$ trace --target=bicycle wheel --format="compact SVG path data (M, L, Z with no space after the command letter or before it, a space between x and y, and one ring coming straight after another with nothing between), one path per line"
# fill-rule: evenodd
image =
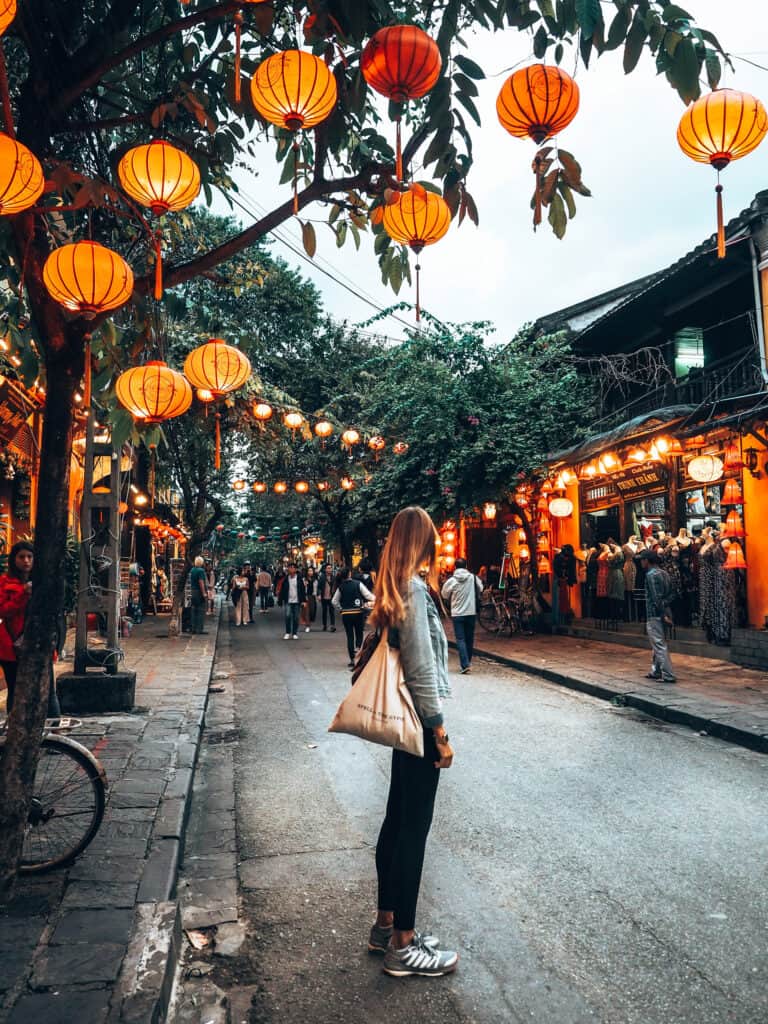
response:
M480 625L487 632L495 635L499 632L500 624L499 615L496 606L493 602L488 602L480 605L477 618Z
M71 738L48 735L42 741L19 871L26 873L40 873L71 863L87 846L95 836L103 818L106 798L106 784L103 770L90 752Z

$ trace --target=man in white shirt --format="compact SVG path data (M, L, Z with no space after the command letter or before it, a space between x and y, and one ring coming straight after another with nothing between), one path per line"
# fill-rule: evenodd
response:
M287 566L287 574L281 581L278 596L279 603L285 607L285 631L284 640L293 639L298 640L298 632L300 605L307 601L306 589L303 578L298 575L297 565L292 563Z
M441 595L448 605L453 624L454 632L459 655L462 675L469 672L472 659L477 608L477 599L483 591L483 586L479 578L467 570L467 563L465 559L456 559L454 574L443 585Z

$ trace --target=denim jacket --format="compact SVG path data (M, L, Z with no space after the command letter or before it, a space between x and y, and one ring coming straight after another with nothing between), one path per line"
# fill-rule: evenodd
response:
M450 696L447 662L448 646L444 630L434 603L423 580L417 576L410 581L406 604L405 618L398 628L389 630L389 641L392 646L399 647L405 681L413 698L416 709L425 727L431 728L443 724L442 705L443 699Z

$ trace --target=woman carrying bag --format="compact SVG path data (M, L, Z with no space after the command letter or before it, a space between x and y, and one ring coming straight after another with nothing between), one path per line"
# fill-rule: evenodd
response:
M394 518L381 559L376 586L376 601L369 620L393 646L399 648L403 674L424 730L424 756L420 758L398 749L393 750L390 787L385 817L377 843L378 907L376 921L370 932L368 951L384 954L383 971L398 978L413 975L440 976L456 970L458 953L438 949L435 940L415 931L415 917L426 843L431 825L440 769L450 768L454 756L443 721L442 700L450 694L447 667L447 641L436 607L428 591L427 581L437 590L437 532L429 515L421 507L408 507Z

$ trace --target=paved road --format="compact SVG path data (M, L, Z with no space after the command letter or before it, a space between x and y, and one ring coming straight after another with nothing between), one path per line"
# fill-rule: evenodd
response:
M447 708L447 723L456 751L456 764L442 776L420 904L419 924L461 951L460 969L452 978L395 980L385 976L363 947L374 906L373 848L386 797L389 753L351 738L328 735L326 727L348 683L343 634L303 633L298 641L283 642L276 613L266 621L230 631L237 731L234 755L241 909L249 935L238 957L216 965L211 976L224 991L254 995L248 1024L357 1024L386 1017L430 1024L507 1024L525 1021L537 1024L764 1024L768 1019L768 884L766 876L768 758L489 664L476 664L471 676L454 675L455 698Z

